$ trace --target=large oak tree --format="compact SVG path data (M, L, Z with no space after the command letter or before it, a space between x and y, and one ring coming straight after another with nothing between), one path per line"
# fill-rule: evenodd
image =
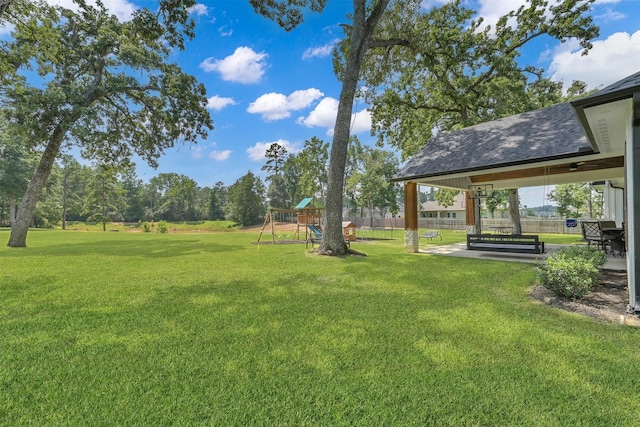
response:
M374 45L387 45L387 41L374 41L373 34L390 0L353 0L354 9L348 31L349 48L345 56L345 66L340 76L342 83L328 169L328 180L322 242L318 250L321 254L343 255L350 251L344 240L342 226L343 194L346 162L350 137L352 106L358 87L361 66L368 50ZM288 31L302 22L304 9L309 8L314 11L321 11L328 0L249 0L257 12L274 20Z
M482 19L473 19L475 12L462 7L461 1L452 1L425 11L421 0L353 0L354 9L350 24L344 26L347 37L341 42L335 66L342 85L330 158L324 233L319 252L327 254L342 255L348 251L342 236L342 194L351 120L352 104L360 82L365 81L367 100L374 105L374 129L382 139L399 148L405 158L413 154L430 139L434 132L464 126L525 110L523 94L527 85L527 68L520 65L518 59L523 45L541 36L546 35L563 41L571 37L577 38L585 49L590 48L590 40L599 33L586 13L594 0L562 0L551 5L545 0L533 0L500 19L494 28L482 27ZM320 12L327 0L250 0L258 12L275 20L286 29L290 29L302 21L304 6ZM517 108L511 108L514 98L519 100ZM384 88L379 93L375 88Z
M78 11L50 6L40 1L32 4L33 8L14 22L15 29L10 40L0 43L0 64L13 64L10 79L3 75L11 84L6 87L1 101L10 112L10 125L21 132L34 148L42 150L42 157L22 199L8 245L16 248L26 246L27 231L39 196L46 183L55 160L64 144L78 146L84 157L111 163L127 164L134 153L154 167L160 155L178 141L193 142L206 136L206 130L214 125L206 109L205 87L168 60L171 49L184 49L185 39L193 36L193 24L188 15L194 0L162 0L156 4L158 10L138 9L128 22L119 22L99 1L96 6L87 5L83 0L76 0Z
M561 102L561 85L542 77L544 71L522 63L520 56L524 47L536 38L549 37L564 41L570 38L577 38L586 53L598 31L587 14L592 0L565 0L550 4L542 0L531 0L526 4L500 18L494 26L485 25L473 10L463 8L460 1L450 2L425 13L409 13L405 5L396 4L386 14L379 27L379 32L392 39L399 38L407 41L407 47L371 52L363 69L363 78L370 89L365 93L372 106L374 128L380 139L399 149L404 159L413 155L437 132L452 130L551 105ZM510 189L508 194L509 206L515 233L521 233L518 189Z
M411 157L437 132L452 130L546 106L559 102L556 84L541 77L543 71L527 65L521 57L524 48L534 40L545 37L565 41L571 38L577 39L586 52L591 47L590 40L598 35L598 29L587 14L592 0L562 0L555 6L546 0L530 0L524 5L502 17L492 26L486 25L476 12L466 8L457 0L426 11L408 9L408 5L396 2L383 19L378 30L388 38L397 38L406 40L406 47L372 50L363 67L362 79L369 88L364 94L372 106L374 130L381 140L399 149L403 158Z

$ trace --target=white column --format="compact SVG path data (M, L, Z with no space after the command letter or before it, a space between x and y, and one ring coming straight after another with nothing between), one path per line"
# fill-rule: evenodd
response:
M627 268L629 295L629 307L630 311L640 311L638 296L638 290L636 284L636 274L640 260L636 259L640 243L638 236L640 217L640 195L637 190L640 179L640 92L635 92L633 99L633 110L630 123L627 127L627 140L625 158L625 188L627 204L625 226L626 230L627 258Z

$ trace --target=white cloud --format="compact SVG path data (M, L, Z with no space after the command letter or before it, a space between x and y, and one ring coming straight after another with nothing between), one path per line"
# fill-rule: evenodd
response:
M306 117L299 117L296 123L309 127L322 127L327 129L327 134L332 135L334 130L339 101L335 98L327 97L320 101L314 110ZM371 112L365 109L353 114L351 120L351 134L371 131Z
M298 119L298 123L308 127L324 127L330 129L334 127L339 103L337 99L330 97L326 97L321 100L313 111L306 117L302 117Z
M603 20L609 22L621 20L626 18L626 15L624 13L616 11L610 9L606 9L605 12L601 13L594 18Z
M516 11L520 7L524 5L528 6L526 0L478 0L476 7L471 7L478 12L478 16L482 17L484 26L489 25L494 29L497 22L501 17L512 11ZM616 20L624 18L623 14L609 10L597 18L604 18L608 20ZM622 0L596 0L594 5L599 5L619 3ZM445 2L441 0L432 0L428 2L426 1L422 3L441 4ZM549 5L555 5L561 2L559 0L551 0Z
M228 37L232 35L233 33L233 29L229 29L228 26L225 25L218 28L218 32L221 37Z
M586 56L581 55L582 50L576 43L560 47L556 52L549 68L551 79L558 81L562 81L566 88L574 80L585 81L590 89L608 85L640 70L640 30L631 35L625 32L614 33L606 39L593 42L593 47Z
M247 47L238 47L233 54L223 59L215 59L211 57L204 60L199 66L206 72L216 71L220 73L222 79L226 81L236 82L246 84L254 84L260 82L265 72L267 65L265 61L268 56L265 52L258 53Z
M227 160L230 156L232 152L232 150L227 150L219 151L215 150L211 152L210 152L208 156L211 159L218 161L222 161Z
M269 142L258 142L253 146L246 149L246 153L247 153L250 160L258 162L261 162L265 160L265 154L267 149L274 143L276 143L281 146L285 148L288 154L295 154L301 151L300 145L286 140L280 139L280 140Z
M421 3L421 8L427 10L431 9L433 7L439 6L451 0L423 0Z
M351 125L351 133L354 134L365 132L370 132L372 124L372 115L370 111L365 109L358 112L352 114Z
M511 0L507 1L485 0L479 0L480 7L476 9L478 12L478 16L481 16L484 20L483 24L490 25L494 28L499 18L512 11L516 10L521 6L525 4L525 0Z
M189 13L194 13L198 16L208 15L208 8L206 5L197 3L193 6L189 8Z
M227 98L216 95L208 99L208 102L206 108L216 111L219 111L230 105L237 105L236 101L232 98Z
M278 93L267 93L262 95L249 105L247 112L254 114L260 114L264 120L269 121L279 120L290 117L292 111L300 110L307 107L316 100L324 95L322 92L314 88L295 91L288 96Z
M315 57L327 57L332 53L334 46L338 43L339 39L335 39L327 44L322 46L309 48L305 50L302 56L302 59L307 59Z
M139 8L127 0L102 0L102 2L108 11L116 16L120 22L129 21L134 11ZM53 6L59 6L76 12L79 10L77 4L72 0L46 0L46 3ZM9 34L15 27L11 24L4 23L0 28L0 35ZM92 6L96 6L96 0L86 0L87 4Z
M138 8L127 0L103 0L102 2L106 8L108 10L113 14L121 21L128 21L133 13ZM63 7L75 11L79 10L73 0L47 0L47 3ZM87 4L94 6L96 5L96 0L87 0Z
M193 159L199 159L203 157L203 154L204 148L199 146L200 147L196 147L190 151L192 151L191 157L192 156Z

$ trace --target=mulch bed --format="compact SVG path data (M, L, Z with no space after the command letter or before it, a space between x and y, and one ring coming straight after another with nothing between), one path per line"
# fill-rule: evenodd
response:
M603 270L600 283L591 293L580 299L574 299L557 296L542 286L537 286L532 290L530 297L545 304L567 311L577 313L601 320L615 322L632 326L640 327L640 319L636 316L627 312L629 297L627 285L627 276L626 272L607 270Z

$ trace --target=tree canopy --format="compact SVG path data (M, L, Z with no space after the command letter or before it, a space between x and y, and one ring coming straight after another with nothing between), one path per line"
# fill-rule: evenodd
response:
M255 225L259 223L265 212L264 197L265 190L264 185L261 180L250 171L247 174L240 178L227 189L227 203L225 207L227 218L243 225Z
M486 25L476 12L463 6L461 0L455 0L422 12L420 1L394 2L381 21L376 36L391 40L402 40L394 48L386 47L371 49L363 68L362 78L367 88L363 94L372 105L373 119L373 131L385 142L400 150L404 159L413 155L437 132L456 129L558 103L557 84L541 77L544 71L522 63L520 56L523 47L534 39L545 36L565 41L569 38L576 38L586 53L591 46L590 40L598 35L598 30L587 13L593 0L568 0L554 6L543 0L532 0L500 18L494 26Z
M130 21L120 23L100 2L93 7L82 0L77 0L78 12L48 5L41 1L35 3L29 13L14 22L15 28L10 40L0 42L3 63L14 63L15 72L2 98L9 124L29 142L32 148L43 150L41 160L20 204L16 224L11 233L9 246L26 246L26 234L37 201L63 144L79 146L83 157L107 163L127 164L134 153L154 167L157 159L178 141L193 143L207 135L213 124L206 107L205 87L168 60L171 50L184 48L184 40L193 36L193 24L188 17L188 7L194 4L193 0L162 0L157 14L145 8L135 11Z
M520 49L528 42L545 34L562 41L576 37L585 50L590 47L590 40L599 33L586 13L594 0L567 0L553 6L544 0L533 0L501 18L494 27L482 27L482 19L473 19L475 12L463 7L461 1L455 0L425 11L422 0L353 0L354 10L349 23L343 26L346 36L336 51L335 66L342 85L329 163L325 226L320 253L341 255L348 251L342 239L341 223L343 202L342 193L348 150L352 105L360 83L368 89L361 92L373 107L373 131L378 133L381 140L401 150L403 158L409 157L428 141L434 132L466 126L482 121L526 110L526 97L520 96L529 85L528 74L540 71L519 64ZM269 7L260 7L260 2L251 0L256 11L274 20L287 29L302 21L301 11L314 3L319 11L325 2L308 0L284 1L272 0L265 2Z

